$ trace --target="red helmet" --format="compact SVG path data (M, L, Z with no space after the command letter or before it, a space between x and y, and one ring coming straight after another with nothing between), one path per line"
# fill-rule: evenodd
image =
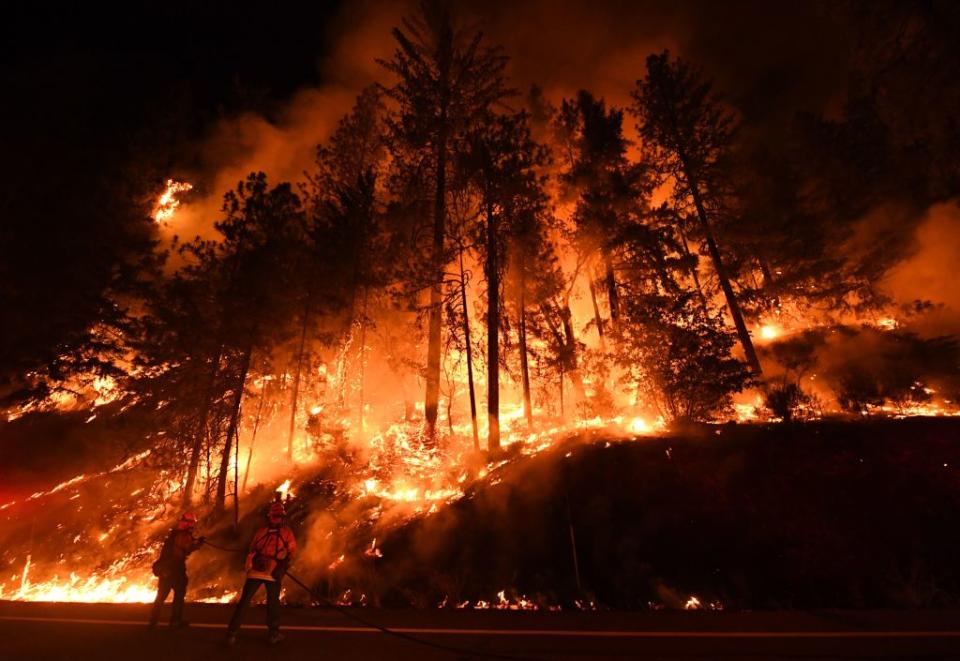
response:
M194 528L197 522L197 518L193 513L189 512L185 512L181 517L178 524L178 529L184 530L188 530Z
M271 504L269 509L268 516L271 519L282 519L286 514L285 507L283 503L279 501L276 501Z

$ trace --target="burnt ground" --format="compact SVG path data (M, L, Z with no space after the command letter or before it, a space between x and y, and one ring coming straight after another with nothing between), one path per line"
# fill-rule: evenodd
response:
M535 457L510 463L492 481L434 515L410 524L385 539L367 588L385 606L434 606L441 601L494 600L502 588L508 597L523 594L542 605L594 602L597 607L626 610L681 607L692 594L702 603L718 602L726 609L865 608L951 608L960 603L960 420L940 419L829 421L790 425L735 425L704 427L667 438L564 444Z

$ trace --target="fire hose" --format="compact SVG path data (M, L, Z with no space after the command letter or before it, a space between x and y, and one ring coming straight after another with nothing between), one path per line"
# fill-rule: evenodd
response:
M339 604L319 594L289 571L284 574L317 601L333 609L342 615L363 625L377 630L383 633L408 642L457 654L467 654L486 658L503 659L513 661L545 661L537 657L532 657L481 651L473 649L436 643L378 624L348 610ZM247 549L238 549L220 546L204 539L204 544L220 551L235 553L245 553Z

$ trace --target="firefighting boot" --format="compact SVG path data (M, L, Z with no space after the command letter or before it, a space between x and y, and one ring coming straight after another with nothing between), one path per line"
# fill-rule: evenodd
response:
M278 644L284 640L284 635L278 631L271 631L268 638L268 643L272 645Z

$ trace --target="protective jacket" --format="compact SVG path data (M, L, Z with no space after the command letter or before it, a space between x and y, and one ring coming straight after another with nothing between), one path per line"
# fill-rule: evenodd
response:
M271 526L262 527L254 535L246 561L246 571L248 579L256 579L268 581L272 581L281 579L297 550L296 541L290 528L286 526Z
M165 541L158 560L154 564L154 573L158 576L186 576L186 558L203 544L202 540L194 537L190 530L174 529Z

